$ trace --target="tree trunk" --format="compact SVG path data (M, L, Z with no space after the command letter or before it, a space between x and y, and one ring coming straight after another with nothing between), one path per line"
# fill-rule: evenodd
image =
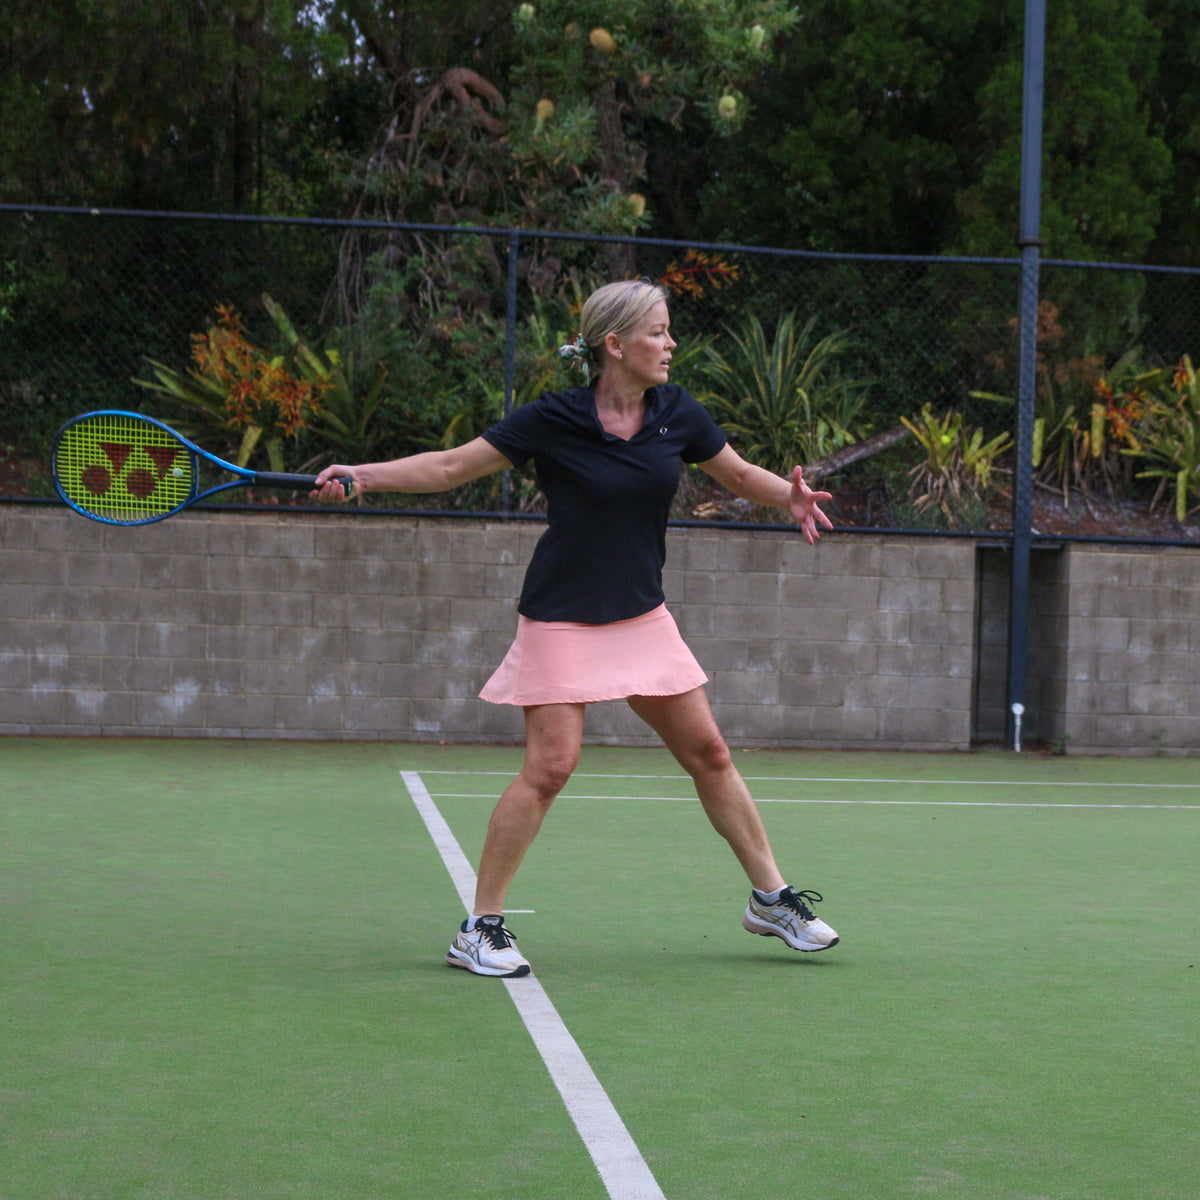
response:
M600 176L602 182L616 192L624 194L629 191L632 172L621 124L621 104L617 97L614 81L609 80L591 96L598 116L597 133L600 146ZM634 246L630 244L606 243L605 250L609 265L610 279L617 280L631 277L635 270Z
M875 435L861 442L854 443L806 466L804 472L805 481L809 483L834 474L852 464L874 456L897 444L911 433L905 425L900 425Z

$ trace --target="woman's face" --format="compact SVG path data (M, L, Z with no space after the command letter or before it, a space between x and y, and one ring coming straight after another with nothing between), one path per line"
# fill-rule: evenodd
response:
M620 337L610 335L608 341L609 349L614 358L617 370L645 388L667 382L672 351L677 343L669 336L670 321L666 302L659 301L649 311L631 334Z

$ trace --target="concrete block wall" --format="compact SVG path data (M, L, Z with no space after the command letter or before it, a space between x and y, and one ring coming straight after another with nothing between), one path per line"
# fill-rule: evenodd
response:
M1045 743L1056 747L1063 742L1062 720L1064 675L1063 649L1067 645L1071 607L1064 566L1066 560L1063 544L1035 545L1031 558L1028 663L1022 737L1024 744ZM977 550L977 608L974 742L1001 743L1006 734L1011 554L1006 546L986 545Z
M1054 717L1067 753L1105 753L1133 750L1149 753L1200 754L1200 547L1121 548L1075 545L1065 548L1065 581L1059 591L1057 618L1065 630L1059 672L1061 680Z
M693 529L671 532L665 587L681 631L710 675L712 704L727 739L739 745L857 747L964 748L970 741L974 600L972 545L873 537L825 538L813 548L794 535Z
M291 514L188 513L155 525L132 529L100 526L57 508L8 505L0 508L0 734L311 738L515 742L523 735L520 710L482 703L476 692L509 646L523 568L542 529L539 523ZM971 542L832 535L812 549L794 534L700 529L671 530L666 587L677 622L710 676L713 707L731 744L806 747L964 749L971 737L975 614L975 550ZM587 740L638 745L657 741L621 702L591 707Z
M1145 753L1200 754L1200 547L1120 547L1053 543L1035 548L1031 565L1030 614L1027 708L1022 734L1026 743L1040 742L1069 753ZM992 742L1003 737L1010 556L1006 549L990 547L979 550L975 740Z

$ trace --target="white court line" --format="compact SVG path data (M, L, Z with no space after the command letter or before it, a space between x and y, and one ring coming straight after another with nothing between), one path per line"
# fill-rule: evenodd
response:
M939 786L979 786L1025 788L1032 787L1070 787L1140 789L1187 789L1200 790L1200 783L1162 783L1095 781L1035 781L948 779L915 779L868 777L807 777L742 775L747 782L810 783L825 784L872 784L876 783ZM571 778L687 780L687 776L676 774L645 774L641 775L574 772ZM514 771L471 771L427 770L424 775L485 776L513 777Z
M611 1101L538 980L532 974L524 978L502 980L538 1050L612 1200L665 1200L665 1197ZM411 797L428 830L468 914L473 906L476 877L473 869L417 772L400 772Z
M1200 811L1200 805L1120 804L1020 801L890 800L860 799L781 798L756 796L755 801L760 804L766 803L859 806L927 806L944 807L1093 809ZM623 800L697 803L696 796L655 796L575 793L563 792L559 800ZM486 799L491 797L486 793L436 792L438 797Z

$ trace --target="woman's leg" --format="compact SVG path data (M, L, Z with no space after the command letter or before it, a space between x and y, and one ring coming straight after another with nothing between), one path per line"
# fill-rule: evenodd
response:
M727 840L755 889L743 917L742 926L751 933L777 937L794 949L806 952L825 950L839 943L837 933L813 913L808 903L821 900L819 892L797 891L786 885L777 867L754 801L735 766L711 712L705 692L701 689L671 697L630 697L629 702L634 711L654 729L694 781L697 793L714 828Z
M578 761L581 746L585 706L581 704L556 704L526 707L525 715L527 739L523 769L502 794L491 816L480 861L473 914L478 916L502 914L506 892L553 801L567 782Z
M665 697L633 696L627 700L634 712L654 730L694 782L698 796L714 829L727 840L754 888L767 894L785 886L756 806L748 788L737 769L714 718L703 688L689 692Z

